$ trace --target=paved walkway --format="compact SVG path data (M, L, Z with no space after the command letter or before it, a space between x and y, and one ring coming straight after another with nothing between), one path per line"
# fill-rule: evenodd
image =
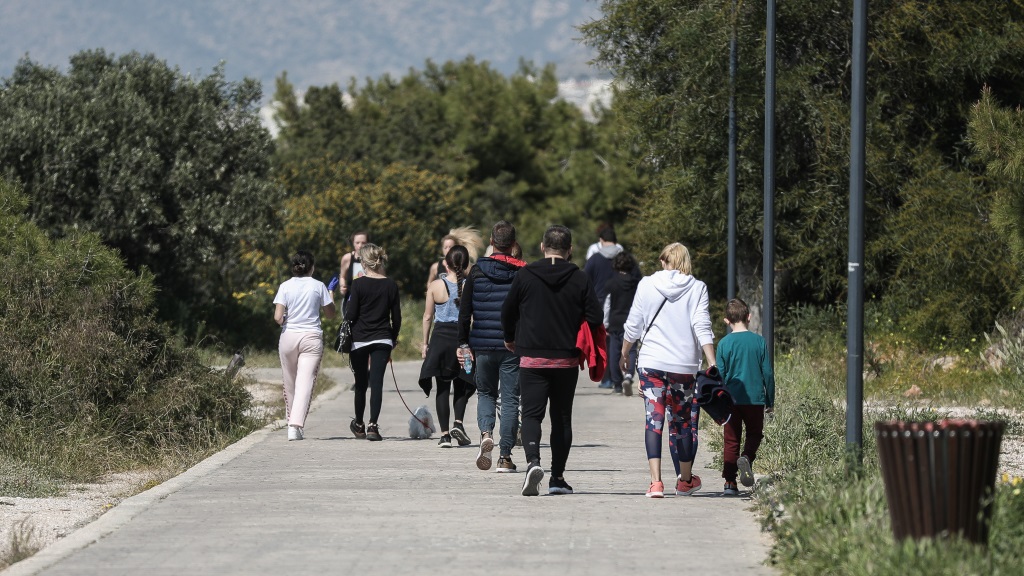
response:
M318 399L307 422L306 441L287 443L285 429L259 431L168 482L126 500L93 523L4 572L4 576L27 574L66 575L381 574L469 573L506 574L584 574L590 576L684 571L691 574L772 574L764 565L767 537L761 534L747 498L722 498L719 472L708 469L712 456L702 447L694 470L705 479L704 489L693 497L644 498L649 479L643 444L643 408L639 398L612 397L581 376L574 411L574 444L565 476L577 493L563 496L546 495L547 476L540 497L520 496L524 475L479 471L475 466L476 446L448 449L436 448L436 440L408 440L407 415L388 373L381 426L386 441L377 443L354 439L347 430L352 411L351 375L344 368L330 373L341 385ZM416 384L419 362L395 363L399 384L410 407L428 403ZM467 428L475 439L475 398L467 412ZM672 466L665 446L665 477L672 478ZM517 447L513 460L525 470L522 449Z

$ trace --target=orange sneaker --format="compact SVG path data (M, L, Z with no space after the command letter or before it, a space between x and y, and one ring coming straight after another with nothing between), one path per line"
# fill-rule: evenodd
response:
M678 496L689 496L701 489L702 485L700 477L692 473L690 481L685 482L678 478L675 490L675 494Z
M664 498L664 487L663 482L652 482L646 494L646 497L651 498Z

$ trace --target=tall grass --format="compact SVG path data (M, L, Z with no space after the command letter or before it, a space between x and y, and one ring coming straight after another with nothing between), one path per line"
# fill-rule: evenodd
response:
M776 536L769 560L787 574L805 575L836 574L864 575L873 574L1020 574L1024 561L1024 500L1019 479L1008 479L998 485L989 547L981 547L955 539L935 542L894 542L871 424L876 419L938 419L943 413L925 409L900 407L896 402L882 413L867 413L861 466L849 465L845 436L845 415L843 407L844 371L840 362L829 368L816 359L799 354L783 354L776 361L777 398L775 418L766 426L765 440L754 467L768 476L755 487L755 502L766 529Z

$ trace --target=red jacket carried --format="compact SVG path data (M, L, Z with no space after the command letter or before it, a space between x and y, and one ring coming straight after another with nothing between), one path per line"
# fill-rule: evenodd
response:
M580 350L579 365L582 371L585 365L589 365L589 377L594 382L601 382L607 366L607 336L604 326L600 323L592 332L587 321L583 321L578 332L576 346Z

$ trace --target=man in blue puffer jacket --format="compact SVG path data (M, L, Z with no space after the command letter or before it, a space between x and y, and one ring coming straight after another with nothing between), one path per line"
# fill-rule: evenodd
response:
M499 391L501 396L501 417L499 454L497 472L508 473L518 471L510 456L518 434L519 388L519 357L505 348L501 320L501 309L516 274L526 263L509 255L516 242L516 229L511 223L501 220L493 226L490 241L493 251L492 256L480 258L471 270L463 289L459 317L459 345L467 344L475 363L475 382L479 391L477 417L481 438L475 465L482 470L489 470L492 462L491 453L494 445L493 434L496 417L496 407ZM465 349L460 347L460 361Z

